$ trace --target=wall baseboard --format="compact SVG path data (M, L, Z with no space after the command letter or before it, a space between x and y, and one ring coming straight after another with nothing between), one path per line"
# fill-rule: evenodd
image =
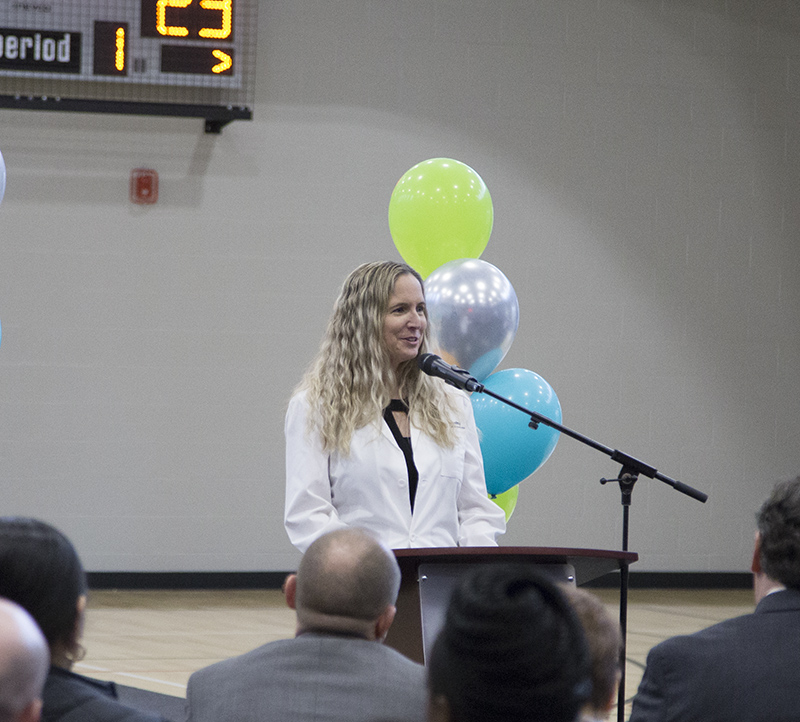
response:
M288 572L88 572L89 589L102 590L114 589L135 590L147 589L182 590L245 589L280 589ZM655 588L674 589L752 589L752 574L744 572L631 572L629 576L629 589ZM594 580L586 585L587 588L619 588L619 573L611 573Z
M649 588L664 589L752 589L752 574L748 572L637 572L631 571L629 575L629 589L645 589ZM589 588L618 588L620 583L618 573L611 573L590 582L585 586Z
M254 589L280 589L286 577L291 572L279 572L274 572L87 572L89 589L100 590L116 589L135 590L151 590L155 589L172 590Z

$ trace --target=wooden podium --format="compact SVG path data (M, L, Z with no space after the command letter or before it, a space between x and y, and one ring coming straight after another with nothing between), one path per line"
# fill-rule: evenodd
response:
M450 591L462 574L479 564L516 563L536 565L544 573L560 581L582 585L607 573L620 570L638 560L638 554L631 552L566 548L530 547L459 547L446 548L394 549L402 574L401 587L397 602L397 613L385 643L418 663L424 663L426 649L429 649L443 620ZM620 606L624 605L626 600L621 588Z

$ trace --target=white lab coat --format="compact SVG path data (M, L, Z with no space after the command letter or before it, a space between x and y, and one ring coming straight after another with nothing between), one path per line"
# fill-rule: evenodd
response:
M323 453L319 439L308 437L306 419L309 412L305 391L291 398L285 420L286 467L285 527L292 543L303 552L323 533L348 526L369 528L390 548L474 546L497 546L496 537L505 531L505 513L487 496L481 453L471 405L467 396L456 391L463 408L462 419L452 421L457 431L457 442L452 449L443 448L412 424L411 444L419 478L413 514L410 505L407 468L404 456L384 419L360 429L353 434L349 456Z

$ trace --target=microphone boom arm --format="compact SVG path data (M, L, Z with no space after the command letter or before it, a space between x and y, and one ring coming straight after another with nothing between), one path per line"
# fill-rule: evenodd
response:
M643 475L649 478L657 479L670 486L676 490L703 503L707 501L708 495L684 483L660 473L653 467L621 451L608 447L541 414L526 408L487 389L481 385L475 392L484 393L497 400L521 411L531 417L530 427L536 429L539 424L543 424L609 456L612 460L622 465L621 477L627 474L633 476Z

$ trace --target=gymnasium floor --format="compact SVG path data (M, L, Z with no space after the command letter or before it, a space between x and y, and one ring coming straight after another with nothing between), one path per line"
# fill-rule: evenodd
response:
M184 697L187 679L193 671L216 661L242 653L271 640L291 637L294 633L294 614L285 605L280 590L258 591L123 591L91 591L83 644L87 651L86 658L75 667L75 672L129 686L179 697ZM690 633L722 620L750 612L753 608L752 592L748 590L716 590L632 589L629 593L627 654L626 719L630 711L630 700L637 688L647 653L654 644L676 634ZM604 601L614 615L618 614L618 591L599 589L592 591Z

